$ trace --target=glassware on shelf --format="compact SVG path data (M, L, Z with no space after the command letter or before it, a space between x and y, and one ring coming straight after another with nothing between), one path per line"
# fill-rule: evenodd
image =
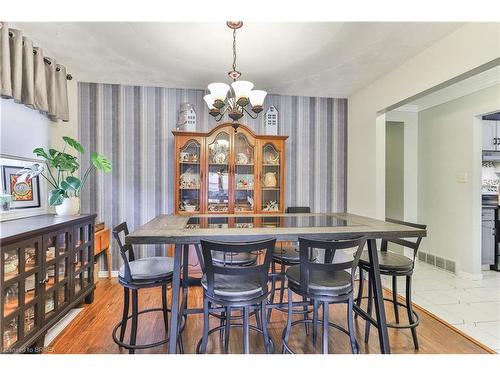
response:
M51 287L55 284L55 276L56 272L55 269L55 265L51 265L51 266L47 268L46 279L48 280L46 284L46 289L50 288Z
M229 155L230 137L228 133L224 132L220 132L216 137L214 141L208 146L209 150L208 155L210 164L229 164Z
M57 245L59 252L59 254L66 252L67 248L66 233L62 233L57 236Z
M66 284L63 287L59 288L58 293L58 306L61 307L67 300Z
M18 275L19 263L19 255L18 250L14 250L10 251L6 251L4 254L4 280L7 280L14 277Z
M16 283L6 288L4 294L4 316L6 316L13 312L14 310L18 308L19 304L19 283Z
M56 237L54 236L55 237L50 237L48 242L47 245L45 257L46 260L49 261L55 258L56 252L55 246L56 248Z
M7 323L4 329L3 340L3 346L4 350L9 348L18 341L18 329L19 325L18 323L18 319L17 317L7 322Z
M25 271L34 268L37 264L37 249L34 247L27 247L29 248L25 248Z
M36 321L35 310L35 305L25 310L24 323L24 329L25 335L31 331L35 326Z
M65 279L66 277L66 268L67 258L63 258L59 261L58 266L58 280L60 281Z
M32 274L25 279L25 295L24 300L25 298L25 304L34 299L36 295L36 274Z
M54 311L55 307L55 302L54 293L51 293L47 295L45 301L45 313L46 315L49 314Z

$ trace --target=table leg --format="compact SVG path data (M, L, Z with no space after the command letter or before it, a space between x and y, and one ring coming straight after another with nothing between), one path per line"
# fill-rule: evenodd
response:
M189 244L184 244L183 247L183 259L182 264L183 262L182 273L182 295L183 295L181 308L182 314L186 320L187 316L186 310L188 306L188 288L189 266Z
M177 345L179 314L179 308L180 286L181 263L182 253L182 245L176 243L174 253L174 265L172 285L172 297L171 308L170 321L169 344L169 354L175 354Z
M369 273L372 280L372 283L374 295L375 308L377 321L378 333L381 351L382 354L390 354L390 348L387 325L383 297L383 292L381 282L379 263L377 252L376 239L370 239L368 242L369 259L373 270Z

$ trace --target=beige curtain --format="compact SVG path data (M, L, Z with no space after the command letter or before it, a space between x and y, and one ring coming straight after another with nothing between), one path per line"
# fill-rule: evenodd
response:
M55 59L45 56L42 48L34 47L31 40L23 35L21 30L9 29L7 22L0 22L0 95L5 98L10 98L31 108L40 111L54 121L60 120L69 121L66 69L63 65L57 63Z

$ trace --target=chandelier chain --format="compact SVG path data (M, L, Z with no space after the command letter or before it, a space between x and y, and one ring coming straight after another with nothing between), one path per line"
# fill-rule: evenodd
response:
M236 71L236 61L237 57L236 52L236 29L234 29L233 32L233 62L232 67L233 71Z

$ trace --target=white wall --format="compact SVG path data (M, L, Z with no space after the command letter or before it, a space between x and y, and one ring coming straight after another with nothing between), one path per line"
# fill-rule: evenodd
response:
M383 218L385 209L384 199L385 193L384 153L385 117L377 120L377 112L479 66L500 57L500 23L474 23L467 24L373 83L352 95L348 99L348 181L347 206L349 212L369 216Z
M435 107L419 112L419 145L418 149L419 161L418 176L419 208L418 213L419 221L428 224L428 238L424 239L421 246L424 251L455 261L459 271L472 275L481 274L481 214L480 210L481 186L481 126L475 121L478 115L500 109L500 86L494 86Z
M40 113L21 104L15 102L11 99L0 99L0 154L17 156L28 158L34 158L35 156L32 152L35 147L47 147L49 143L49 128L51 121Z
M386 114L378 115L377 112L415 95L500 57L500 23L472 23L462 27L381 78L349 97L348 114L348 159L347 208L349 212L383 219L385 215L385 128ZM463 234L469 238L463 243L472 244L480 234L480 227L471 227ZM477 199L464 190L462 195L458 201ZM463 267L472 270L465 262L461 261L457 268ZM446 234L451 237L454 232ZM480 177L480 163L478 169Z

